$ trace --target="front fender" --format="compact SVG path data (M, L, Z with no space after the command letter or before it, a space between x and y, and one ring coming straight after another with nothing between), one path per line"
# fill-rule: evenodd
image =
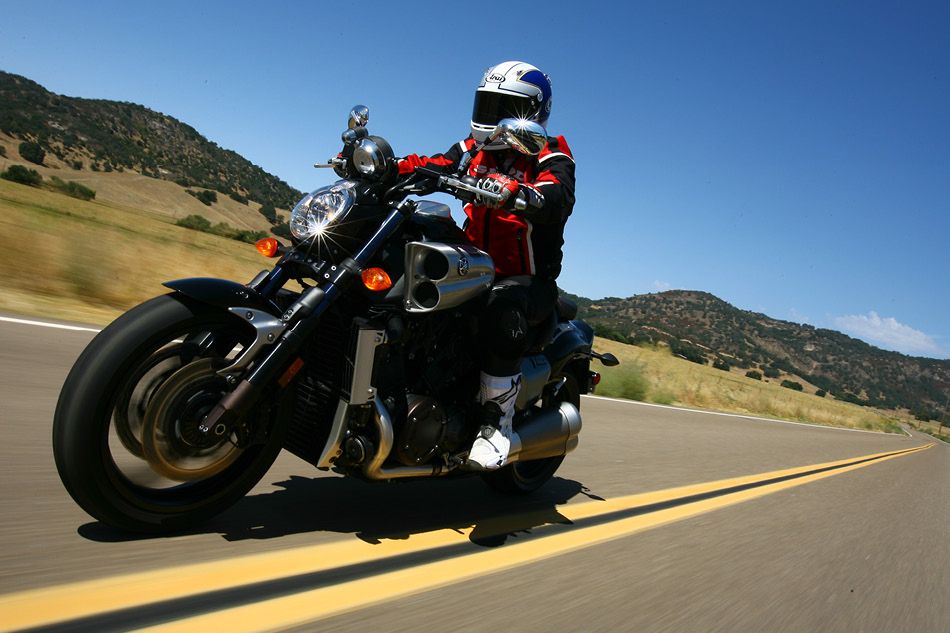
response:
M272 302L267 300L254 290L246 286L233 281L215 278L189 278L162 283L163 285L194 300L221 308L244 307L259 309L275 315L281 314L280 308Z

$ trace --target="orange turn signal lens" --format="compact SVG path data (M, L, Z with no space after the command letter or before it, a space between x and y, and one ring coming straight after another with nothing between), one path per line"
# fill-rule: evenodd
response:
M390 289L393 284L388 274L381 268L376 267L365 269L362 273L362 280L365 287L373 291L382 291Z
M269 237L257 241L255 245L257 250L265 257L274 257L278 254L279 248L279 243L274 237Z

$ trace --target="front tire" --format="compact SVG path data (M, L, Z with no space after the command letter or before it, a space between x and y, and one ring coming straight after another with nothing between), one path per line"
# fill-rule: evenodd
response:
M564 455L542 459L516 462L503 467L495 472L483 474L482 478L489 487L504 494L521 495L529 494L537 490L551 479L563 461ZM580 405L578 382L572 374L567 373L556 379L564 378L565 382L556 396L552 398L545 398L543 408L556 408L561 402L569 402L579 409Z
M225 311L173 294L155 298L127 312L97 335L80 356L66 380L57 405L53 427L53 450L59 476L70 495L87 513L106 524L119 529L143 532L161 532L185 529L220 512L245 495L267 471L281 449L282 434L292 401L289 388L278 394L266 394L246 419L261 430L255 441L242 444L238 455L229 455L229 461L210 471L208 476L183 482L170 480L150 466L141 448L141 437L129 437L143 431L127 424L128 394L162 392L155 384L138 391L130 381L142 379L143 369L155 365L157 357L166 358L169 350L198 337L211 337L227 343L207 347L197 361L191 353L181 359L182 368L164 378L169 381L192 364L219 361L254 339L254 332L245 322ZM235 440L229 436L222 443Z

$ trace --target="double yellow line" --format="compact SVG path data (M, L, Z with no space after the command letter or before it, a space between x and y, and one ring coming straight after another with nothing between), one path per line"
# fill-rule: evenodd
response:
M225 630L232 633L281 629L548 558L909 454L928 449L930 445L600 501L558 506L558 512L573 525L547 527L551 533L493 548L480 547L470 541L472 530L444 529L371 545L358 539L88 581L0 596L0 631L13 631L69 623L93 630L110 628L126 630L156 622L163 623L138 630L159 631Z

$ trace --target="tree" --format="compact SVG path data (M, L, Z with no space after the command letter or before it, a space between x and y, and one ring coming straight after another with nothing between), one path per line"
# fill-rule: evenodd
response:
M762 375L759 371L751 370L747 372L746 371L745 376L756 380L762 380Z
M45 158L45 152L39 144L34 142L24 142L19 145L19 153L23 159L38 165L42 165Z
M790 389L798 391L803 391L803 385L800 383L788 380L784 380L781 382L781 386Z
M816 396L821 397L825 397L827 392L826 391L822 389L818 389L815 394Z

